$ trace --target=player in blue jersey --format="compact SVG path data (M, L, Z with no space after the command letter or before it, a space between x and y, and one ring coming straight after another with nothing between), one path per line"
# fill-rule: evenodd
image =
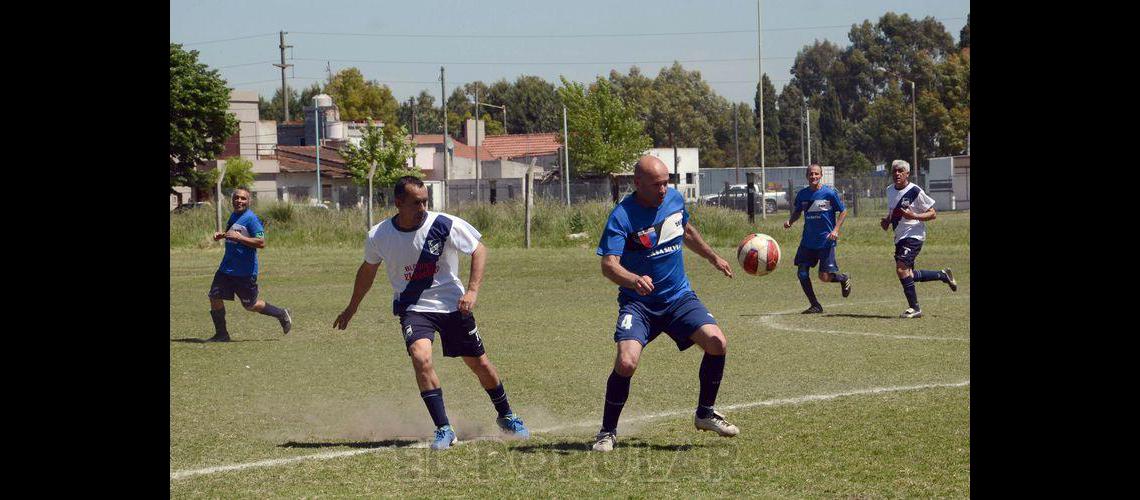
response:
M824 282L837 282L841 285L842 297L848 297L853 286L848 275L840 273L835 254L837 241L840 236L840 229L847 214L845 206L836 191L830 186L826 186L821 183L822 169L820 165L814 163L808 167L806 175L809 185L797 193L790 218L782 225L786 229L790 228L803 212L805 220L802 238L793 262L798 267L797 276L803 290L809 301L809 307L802 314L822 314L823 310L816 297L810 279L810 269L819 263L819 279Z
M634 169L635 193L627 196L613 209L607 221L596 252L601 258L601 274L619 286L618 302L619 310L614 336L617 353L607 384L601 430L595 437L594 451L611 451L616 443L617 422L629 393L630 383L644 347L661 333L666 333L682 351L697 343L705 352L699 371L700 390L694 422L697 429L713 431L723 436L736 436L740 430L713 409L725 365L726 338L715 320L691 289L684 270L682 244L687 246L731 279L732 273L729 264L709 247L689 219L682 195L677 190L668 188L669 177L667 167L655 156L642 156Z
M935 202L920 187L908 182L910 164L902 160L895 160L892 164L893 185L887 188L887 201L888 215L880 220L883 231L891 226L894 230L896 273L899 279L909 306L899 317L906 318L919 318L923 316L917 297L914 282L939 281L947 284L953 292L957 292L957 284L950 267L940 271L924 270L914 270L915 261L925 240L925 222L936 219Z
M284 333L288 334L292 326L290 311L270 304L259 298L257 281L258 271L257 250L265 247L264 228L260 220L249 207L250 193L246 188L236 188L232 196L233 212L229 218L224 232L214 232L214 241L225 239L225 253L208 292L211 308L210 314L215 328L215 335L207 340L213 342L226 342L231 340L226 326L224 300L234 300L235 293L246 310L274 317L279 321Z

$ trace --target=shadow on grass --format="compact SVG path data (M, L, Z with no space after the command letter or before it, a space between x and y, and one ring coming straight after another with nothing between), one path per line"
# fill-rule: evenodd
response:
M894 319L898 318L898 316L877 315L869 314L853 314L851 313L835 314L830 313L822 315L825 317L839 317L862 318Z
M574 452L592 452L593 443L584 441L562 441L549 443L518 446L512 450L525 453L550 452L564 455L568 455ZM620 439L615 449L628 448L634 448L649 449L657 451L687 451L697 448L703 448L705 445L691 443L675 445L664 445L645 442L637 438Z
M171 342L207 344L221 344L237 342L255 342L274 341L278 341L281 339L232 339L227 342L209 342L205 339L197 338L179 338L175 339L170 339Z
M405 447L416 443L419 441L404 439L390 439L392 440L353 442L325 442L303 443L290 441L277 446L284 448L321 448L338 447L361 448Z

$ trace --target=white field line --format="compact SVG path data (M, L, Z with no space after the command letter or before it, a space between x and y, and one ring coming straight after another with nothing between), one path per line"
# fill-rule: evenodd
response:
M391 450L397 448L426 448L429 444L425 441L405 446L392 446L353 450L329 452L285 458L259 461L172 472L170 476L171 480L181 479L191 476L255 468L269 467L313 460L323 460ZM880 387L827 394L811 395L728 405L718 408L725 410L734 410L765 406L779 406L835 399L841 397L940 388L962 387L971 384L968 380L963 382ZM692 408L624 418L623 422L636 422L692 414ZM546 433L581 427L590 427L598 425L597 420L532 430L532 434Z
M897 339L954 341L961 341L970 342L969 338L921 336L913 335L891 335L876 333L820 329L790 326L778 323L776 319L780 315L784 315L800 311L799 307L767 314L760 317L760 322L766 326L779 330L803 332L869 336ZM826 308L894 302L898 300L883 300L881 301L847 302L826 305ZM968 294L963 296L933 297L925 299L929 301L943 299L950 300L954 299L969 298ZM913 321L922 321L918 319Z

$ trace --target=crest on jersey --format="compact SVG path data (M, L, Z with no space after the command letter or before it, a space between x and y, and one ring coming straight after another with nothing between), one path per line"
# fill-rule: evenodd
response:
M901 208L908 208L911 204L911 200L904 198L900 201L899 206Z
M429 253L436 256L440 256L442 249L442 241L437 239L430 239L426 242L426 246Z
M651 226L636 233L638 240L643 247L648 249L654 247L657 242L657 238L658 234L655 228Z

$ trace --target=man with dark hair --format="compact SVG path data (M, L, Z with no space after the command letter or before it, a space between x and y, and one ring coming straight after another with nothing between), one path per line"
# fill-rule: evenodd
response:
M601 274L619 286L619 312L614 334L616 357L606 387L601 429L595 437L593 450L607 452L615 447L618 420L629 393L631 380L645 346L664 331L682 351L697 343L705 352L699 371L699 392L694 424L697 429L715 432L722 436L731 437L739 434L739 429L714 410L714 406L724 370L727 344L725 335L691 288L684 270L682 243L701 256L727 277L733 277L729 263L710 248L691 223L681 193L668 187L669 179L668 169L660 159L648 155L640 158L634 169L635 192L625 198L612 210L602 234L596 253L601 257Z
M806 214L802 237L793 262L798 267L797 276L804 292L809 301L809 307L802 314L815 314L824 312L815 295L810 279L810 269L819 263L819 279L823 282L838 282L841 286L841 293L844 298L848 297L853 286L848 275L840 273L836 258L836 249L841 227L847 214L846 209L840 197L833 187L822 184L822 167L814 162L807 170L806 176L809 185L797 193L789 219L782 225L786 230L792 226L802 213Z
M887 188L887 201L888 215L879 221L884 232L889 227L894 228L896 274L899 279L909 306L899 317L906 318L922 318L922 313L917 297L915 282L940 281L947 284L952 291L957 292L957 284L950 267L940 271L922 270L914 270L915 261L925 240L925 222L936 219L935 202L920 187L908 181L910 169L909 163L903 160L894 160L891 167L894 183Z
M436 427L432 450L448 449L457 439L446 413L441 386L432 362L432 343L438 330L444 357L460 357L476 376L498 413L497 424L508 435L525 438L530 436L521 419L511 410L506 393L496 369L487 356L472 313L482 281L488 250L481 242L481 233L461 218L427 210L428 192L421 180L406 175L397 181L394 191L398 214L370 228L365 244L364 259L357 272L353 291L349 304L333 323L334 328L344 330L373 283L381 263L386 260L387 275L394 291L393 314L399 316L406 348L412 362L420 394ZM466 291L458 276L458 255L459 251L472 256L469 282Z
M274 317L279 321L284 333L288 334L292 326L290 311L275 306L259 299L257 279L258 270L257 250L265 248L264 228L260 220L249 207L251 194L248 189L239 186L232 194L233 212L229 218L224 232L214 232L214 241L225 239L225 252L208 293L211 306L210 314L215 328L215 335L207 340L213 342L230 342L230 336L226 326L224 300L234 300L235 293L246 310Z

